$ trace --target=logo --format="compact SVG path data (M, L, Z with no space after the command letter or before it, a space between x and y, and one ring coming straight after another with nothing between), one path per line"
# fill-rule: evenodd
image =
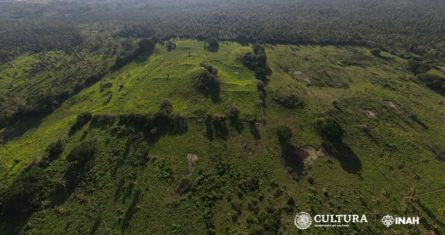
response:
M394 220L393 216L389 215L385 215L382 219L382 223L386 226L389 227L394 224Z
M308 213L304 212L301 212L297 214L294 220L295 226L299 229L303 230L307 229L311 226L312 222L312 218L311 217Z
M393 225L416 225L420 223L420 218L418 217L396 217L389 215L385 215L381 220L383 224L387 227L389 227Z
M294 222L297 228L302 230L307 229L313 224L314 227L349 227L351 223L368 223L366 215L348 214L316 214L315 216L311 217L308 213L304 212L299 212L295 217Z

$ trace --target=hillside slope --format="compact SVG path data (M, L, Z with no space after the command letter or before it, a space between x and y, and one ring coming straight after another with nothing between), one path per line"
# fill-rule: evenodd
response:
M100 81L76 94L20 135L5 139L8 127L0 131L3 142L0 146L0 188L5 202L21 206L15 211L8 211L0 224L0 230L9 233L40 234L120 234L198 234L209 233L252 234L275 233L291 234L297 232L292 220L297 212L363 213L377 220L386 214L421 215L422 227L392 227L393 232L406 233L445 232L444 194L439 192L445 187L443 176L445 164L439 157L445 150L445 98L431 90L408 70L408 61L385 52L376 57L367 48L355 47L271 45L264 46L270 72L264 82L257 82L258 74L243 65L245 54L252 51L251 46L228 42L220 43L218 52L207 51L203 42L177 39L175 50L167 50L165 45L157 44L153 54L145 59L134 61L105 75ZM207 69L206 65L217 69L219 92L206 94L196 88L195 77ZM348 228L359 233L383 233L388 231L381 223ZM325 134L330 122L337 123L342 132L338 137ZM327 230L320 228L319 232L343 233L341 228ZM16 66L26 66L28 59L16 60ZM439 67L430 72L444 75Z

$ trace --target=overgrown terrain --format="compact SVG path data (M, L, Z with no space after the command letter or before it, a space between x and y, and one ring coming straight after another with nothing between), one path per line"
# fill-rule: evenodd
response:
M266 11L265 4L278 13L291 11L283 1L243 1L236 10L233 3L193 2L198 7L211 6L210 11L191 15L189 7L179 10L183 2L132 1L128 7L111 1L85 3L78 1L63 4L57 1L0 3L8 11L0 13L0 17L18 25L24 10L28 15L24 20L38 20L48 26L48 37L37 29L12 32L7 24L0 23L0 28L9 31L0 38L23 31L25 44L17 47L12 40L0 47L0 53L5 53L0 68L0 234L295 234L298 230L294 224L295 213L304 211L314 214L367 214L369 224L353 224L348 228L310 228L311 233L440 234L445 233L445 96L445 64L440 49L443 44L442 15L433 15L437 21L428 21L423 8L411 13L419 16L418 26L425 27L425 37L436 39L420 48L421 38L401 40L402 33L393 38L398 45L384 44L379 48L374 44L392 36L387 32L375 36L372 29L360 28L367 43L345 40L335 33L323 35L311 31L311 41L295 38L296 32L278 24L291 15L270 14L256 22L236 17L240 14L247 18L256 11ZM301 2L302 6L315 8L321 19L333 17L350 27L344 17L356 18L341 3L329 11L319 5L325 1ZM145 20L134 24L121 24L136 21L126 14L118 14L110 20L104 12L114 12L120 7L143 12L145 4L158 8L156 21ZM421 217L419 226L394 226L389 230L379 220L386 214ZM70 23L53 31L52 21L61 17ZM363 1L360 10L371 5L379 9L387 3ZM78 13L83 8L84 16L72 20L67 12ZM435 11L444 5L430 0L425 6L437 4ZM417 1L408 1L402 8L412 8ZM231 35L223 25L236 25ZM392 19L397 10L388 10L392 14L379 20ZM67 44L48 43L44 40L62 40ZM242 32L243 23L249 25L249 32ZM205 19L203 24L192 24L196 19ZM38 34L42 41L28 40ZM228 9L216 15L213 9ZM170 16L165 6L175 9ZM215 26L219 33L211 33Z

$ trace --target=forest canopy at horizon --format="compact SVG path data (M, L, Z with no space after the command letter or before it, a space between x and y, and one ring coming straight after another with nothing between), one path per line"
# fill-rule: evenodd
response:
M218 1L214 0L164 0L91 1L77 0L35 1L10 1L0 2L0 55L2 63L25 51L39 51L47 49L59 49L68 50L79 45L82 40L82 32L88 24L94 24L98 30L108 30L128 32L130 36L143 36L149 34L154 34L164 38L181 37L204 39L215 38L245 42L255 42L305 44L362 45L389 50L403 49L432 58L444 57L445 13L445 5L442 1L428 0L396 0L392 1L376 0L301 0L297 1L271 0Z

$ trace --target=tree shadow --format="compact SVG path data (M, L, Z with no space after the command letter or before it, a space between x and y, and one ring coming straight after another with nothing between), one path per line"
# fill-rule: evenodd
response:
M214 139L214 130L212 122L212 119L210 115L208 115L205 121L206 129L206 136L209 141L213 141Z
M229 125L239 133L241 133L244 129L244 127L241 121L242 120L236 119L231 119L229 123L231 124Z
M210 97L210 98L214 104L218 104L221 103L220 88L218 85L217 87L216 87L211 91L209 95Z
M285 165L289 166L299 177L303 174L305 167L303 160L304 156L302 156L301 152L292 145L283 145L282 143L282 153L281 155Z
M228 138L229 132L226 121L225 119L221 119L219 120L213 120L213 124L215 136L219 137L220 138L225 140Z
M249 121L249 128L251 133L255 140L259 140L261 139L261 135L259 130L258 129L256 125L256 122L254 121Z
M136 212L137 210L137 205L141 199L142 198L142 194L140 190L136 190L133 195L133 197L130 205L127 209L124 216L121 226L121 231L124 232L130 226L129 222Z
M342 168L349 173L357 173L362 169L362 165L360 160L351 149L350 147L344 144L341 140L335 141L329 141L325 140L322 145L323 145L323 147L328 153L339 161Z
M32 118L28 119L21 120L9 126L5 127L3 132L0 137L0 144L3 143L5 144L12 140L19 138L25 134L25 133L31 129L39 127L45 115L40 115Z

